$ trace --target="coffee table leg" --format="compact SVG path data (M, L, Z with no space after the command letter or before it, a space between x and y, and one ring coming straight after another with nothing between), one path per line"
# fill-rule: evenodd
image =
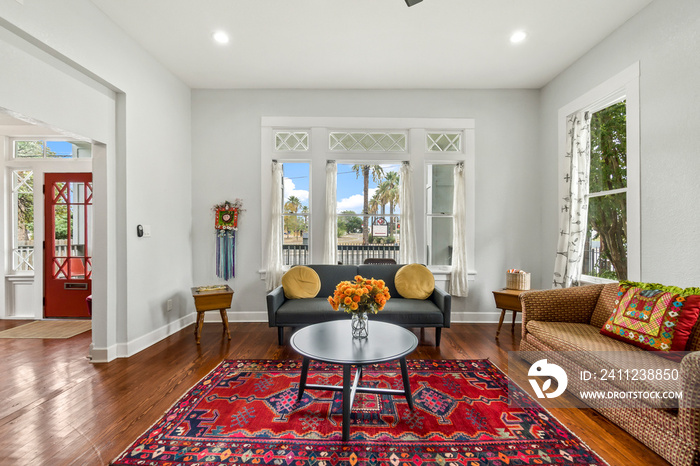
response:
M404 393L410 409L413 410L413 403L408 374L407 365L405 357L400 357L400 363L403 382L404 389Z
M310 359L306 357L303 357L302 368L299 385L298 392L297 403L301 400L305 390L308 372L309 365L310 363Z
M342 405L343 409L342 432L342 440L347 441L349 437L350 423L351 399L350 401L351 387L351 364L343 364L343 398Z

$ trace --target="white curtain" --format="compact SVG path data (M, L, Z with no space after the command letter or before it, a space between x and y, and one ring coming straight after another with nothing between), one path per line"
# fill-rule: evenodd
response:
M455 296L464 297L468 296L468 276L467 253L466 212L466 180L463 163L458 163L454 170L453 229L453 244L452 261L451 284L451 295Z
M401 214L399 261L402 264L416 263L417 251L415 227L413 193L412 168L409 162L405 161L400 168L399 193L399 203Z
M565 156L568 167L563 180L565 184L564 195L560 200L559 240L558 241L553 280L553 287L565 288L578 285L581 277L587 226L588 198L590 163L590 113L581 111L567 117L566 152Z
M273 161L272 166L270 224L268 251L268 256L266 271L266 284L268 292L281 285L281 278L283 274L282 253L282 226L283 222L282 218L283 186L283 168L281 163Z
M326 168L326 185L324 241L323 263L328 264L337 264L337 212L336 208L337 188L337 165L335 161L327 161Z

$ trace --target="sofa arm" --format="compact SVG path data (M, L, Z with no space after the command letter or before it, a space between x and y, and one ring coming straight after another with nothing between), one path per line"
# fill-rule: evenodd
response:
M604 285L587 285L560 289L555 289L525 292L520 295L520 299L522 310L522 338L524 339L527 333L527 322L532 321L556 322L589 323Z
M266 295L267 308L268 312L268 321L269 327L276 326L276 313L280 306L285 302L286 298L282 286L279 286L273 290Z
M451 295L439 288L435 287L433 292L428 299L429 299L442 311L443 315L443 326L449 329L451 322Z
M695 450L700 450L700 351L696 351L688 354L681 360L680 368L681 386L683 397L679 401L679 432L684 441L688 442L694 446Z

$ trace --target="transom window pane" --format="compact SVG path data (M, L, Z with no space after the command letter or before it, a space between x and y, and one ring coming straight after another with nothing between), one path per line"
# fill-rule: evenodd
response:
M309 242L310 206L309 202L310 196L309 184L310 176L310 166L308 162L301 163L285 162L283 166L283 257L285 265L309 264Z
M331 132L329 135L329 150L334 151L386 152L402 152L407 150L407 140L406 133L392 132Z
M426 135L426 142L427 150L431 152L461 152L461 145L462 133L432 132L428 132Z
M66 159L87 158L91 158L91 144L86 142L78 141L50 141L38 140L24 141L16 140L14 143L14 158L51 158Z
M293 132L287 131L275 131L275 149L278 151L308 151L309 147L309 136L308 132L302 131L297 131Z

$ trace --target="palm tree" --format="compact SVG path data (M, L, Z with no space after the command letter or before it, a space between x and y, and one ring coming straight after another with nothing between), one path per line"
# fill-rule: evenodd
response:
M290 196L287 200L284 205L284 214L296 214L301 206L301 202L299 198L295 196ZM298 220L297 216L284 215L284 220L285 230L289 232L298 232Z
M380 165L361 165L357 164L352 166L352 170L356 172L356 177L359 178L361 173L364 182L363 189L363 193L364 197L363 201L363 244L368 244L369 234L369 227L368 223L369 217L369 184L370 172L374 182L379 183L383 177L384 172Z
M391 237L394 233L394 220L393 215L395 206L398 206L399 202L399 174L393 171L386 174L385 180L378 187L377 193L380 193L380 197L384 204L389 204L390 208L390 220L389 233Z
M299 198L295 196L290 196L287 201L284 205L285 213L296 213L298 212L300 207L301 207L301 202Z
M368 209L368 213L372 215L371 223L373 224L375 220L374 216L378 213L380 204L380 200L378 197L376 191L375 193L369 201Z

